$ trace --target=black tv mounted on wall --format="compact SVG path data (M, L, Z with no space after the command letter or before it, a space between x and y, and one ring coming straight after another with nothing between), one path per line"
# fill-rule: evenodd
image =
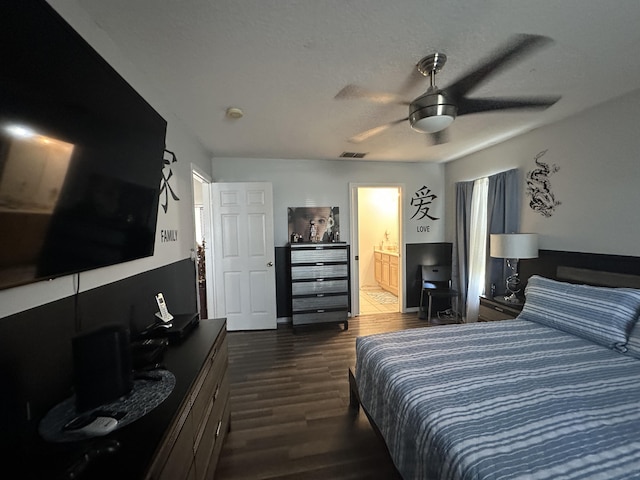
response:
M153 255L166 129L166 121L43 0L3 0L0 4L0 289L111 265Z

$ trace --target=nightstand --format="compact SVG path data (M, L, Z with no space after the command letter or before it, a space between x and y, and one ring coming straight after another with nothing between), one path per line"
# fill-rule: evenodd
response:
M523 304L516 304L504 302L497 299L484 296L480 296L480 300L478 320L480 322L506 320L516 318L520 313L523 307Z

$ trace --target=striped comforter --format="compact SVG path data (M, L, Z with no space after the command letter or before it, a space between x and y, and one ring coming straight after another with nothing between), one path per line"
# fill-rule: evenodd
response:
M524 320L433 327L357 338L356 378L362 404L381 431L393 459L404 479L640 479L640 361L564 332Z

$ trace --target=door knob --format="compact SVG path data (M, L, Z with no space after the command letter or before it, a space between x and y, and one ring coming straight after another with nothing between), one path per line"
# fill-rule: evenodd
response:
M272 267L273 266L273 262L271 261L270 260L267 264L268 267Z

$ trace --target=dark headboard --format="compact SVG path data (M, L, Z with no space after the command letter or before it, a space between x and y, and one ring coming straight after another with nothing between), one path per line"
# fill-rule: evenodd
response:
M520 277L522 281L522 287L524 290L528 278L535 274L558 280L571 281L577 283L587 283L604 286L604 282L613 275L623 275L640 276L640 257L591 253L548 250L540 250L538 259L524 259L519 262ZM601 272L590 274L586 278L580 274L582 270Z
M564 280L569 282L592 285L610 287L619 287L640 288L640 276L637 275L611 272L581 268L571 267L560 265L557 269L557 276L559 280Z

